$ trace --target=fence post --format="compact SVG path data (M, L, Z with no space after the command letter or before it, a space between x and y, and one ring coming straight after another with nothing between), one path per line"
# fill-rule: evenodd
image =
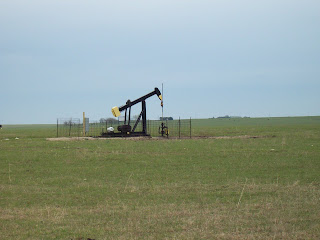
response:
M148 119L147 122L147 135L148 133L151 137L152 136L150 123L150 119Z
M70 138L71 130L72 119L72 117L69 122L70 123L69 130L69 136Z
M57 139L58 137L58 117L57 119Z
M83 112L83 137L85 137L86 131L86 123L85 120L86 122L85 117L85 112Z
M166 121L166 126L168 127L168 118ZM169 138L169 134L167 134L167 138ZM166 129L168 130L170 128Z
M191 137L191 131L192 133L191 129L192 131L191 124L191 116L190 119L190 139Z
M181 136L180 132L181 130L181 125L180 118L179 116L178 126L179 136L179 140Z

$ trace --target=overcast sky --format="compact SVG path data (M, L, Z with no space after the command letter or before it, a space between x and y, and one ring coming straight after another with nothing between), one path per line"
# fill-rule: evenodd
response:
M0 0L0 123L5 124L28 123L54 123L57 118L81 118L84 111L90 119L98 120L103 117L111 117L111 107L125 104L127 99L133 100L164 84L164 108L165 116L188 118L204 118L231 115L259 117L320 115L320 0L147 0L121 0L117 1L99 0ZM147 118L155 119L161 116L160 101L156 96L147 100ZM134 111L140 112L140 104Z

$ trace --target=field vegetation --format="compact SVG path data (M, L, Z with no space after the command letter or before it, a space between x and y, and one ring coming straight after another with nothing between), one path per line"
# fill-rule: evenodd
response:
M56 136L56 125L5 125L0 132L0 239L181 239L320 239L320 117L294 117L288 118L207 119L199 120L192 120L192 134L199 136L226 136L225 138L148 140L127 140L119 139L60 141L49 141L45 139Z

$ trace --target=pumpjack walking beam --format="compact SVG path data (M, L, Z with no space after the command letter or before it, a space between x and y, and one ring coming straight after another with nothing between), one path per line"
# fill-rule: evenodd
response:
M134 133L137 135L147 135L147 129L146 108L146 104L145 100L150 97L156 94L161 101L161 106L163 106L162 103L162 96L160 90L156 88L151 92L131 102L129 99L126 103L126 104L120 107L114 107L112 108L112 112L115 117L119 117L121 112L125 110L125 116L124 125L118 126L118 132L119 130L122 134L125 133L130 134ZM140 114L133 128L131 130L130 120L131 122L131 107L141 102L142 104L142 109ZM135 130L142 117L142 132L135 132ZM127 111L129 108L129 112L128 125L127 122Z

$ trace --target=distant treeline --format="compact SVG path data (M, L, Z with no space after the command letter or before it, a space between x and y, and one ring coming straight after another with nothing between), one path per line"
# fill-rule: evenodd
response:
M236 116L232 116L227 115L223 116L220 116L216 118L249 118L251 117L247 117L245 116L246 117ZM214 119L216 117L211 117Z
M173 117L160 117L159 119L162 121L171 120L173 120Z

